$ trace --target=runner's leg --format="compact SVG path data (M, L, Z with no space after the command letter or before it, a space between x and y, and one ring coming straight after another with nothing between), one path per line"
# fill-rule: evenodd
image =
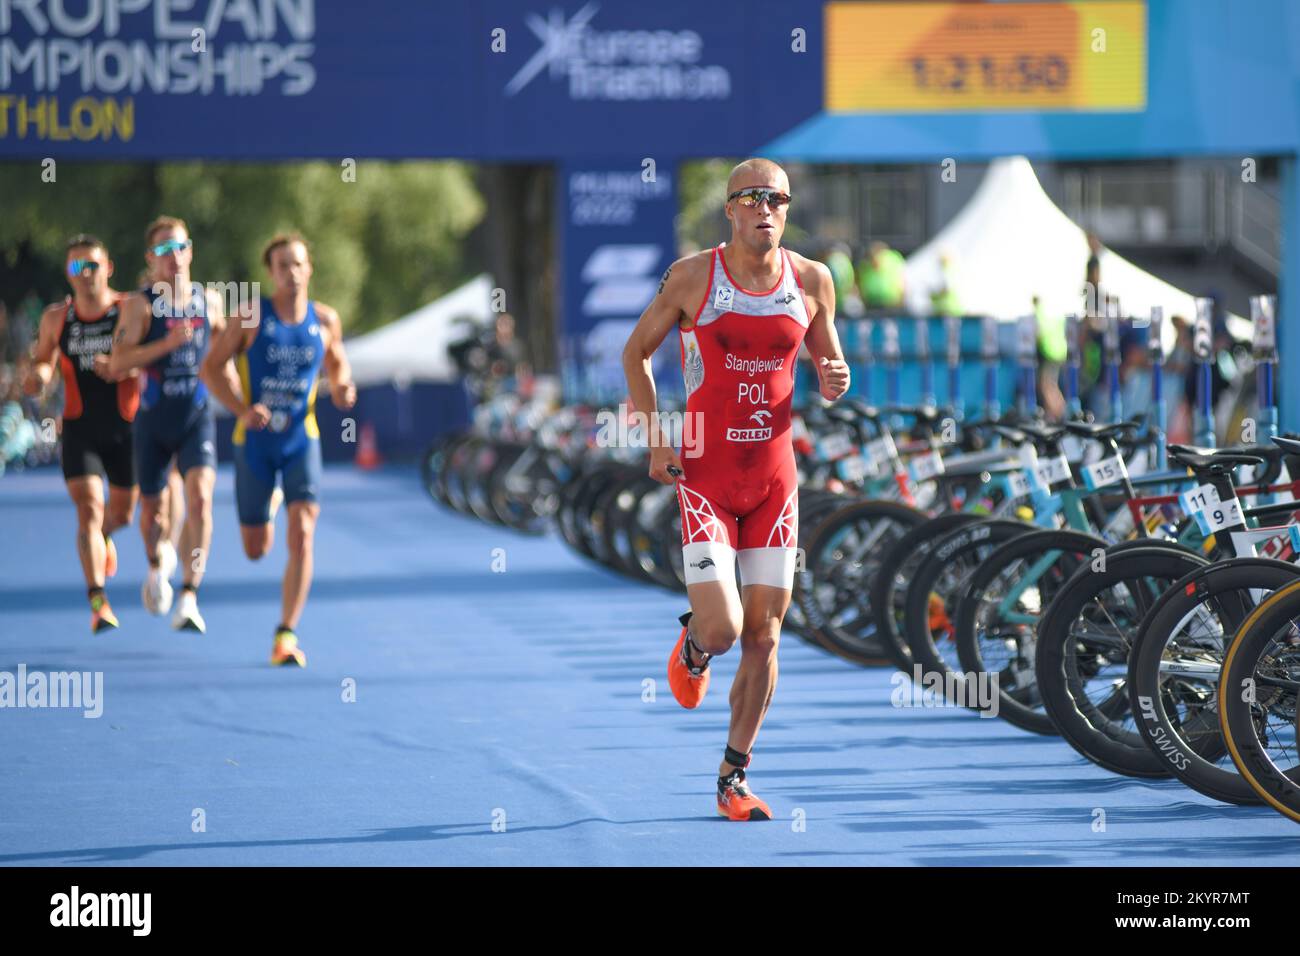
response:
M744 621L740 635L741 658L730 693L731 717L727 745L743 754L751 753L776 686L778 673L777 652L782 621L791 601L791 591L765 584L751 584L743 588ZM735 767L724 760L720 765L720 775L728 774Z
M251 560L258 560L270 552L273 546L274 528L271 504L276 485L274 470L253 450L246 444L236 444L234 449L236 503L242 542L246 556Z
M197 589L201 583L208 556L212 531L212 497L215 480L215 470L205 465L191 468L184 474L186 517L182 539L181 558L183 566L182 584L192 589Z
M312 501L294 501L288 504L287 542L289 555L282 586L282 624L295 631L312 584L314 531L319 514L319 505Z
M78 524L77 537L77 551L88 588L103 589L105 580L104 503L102 481L98 475L85 475L67 480L68 491L77 509Z

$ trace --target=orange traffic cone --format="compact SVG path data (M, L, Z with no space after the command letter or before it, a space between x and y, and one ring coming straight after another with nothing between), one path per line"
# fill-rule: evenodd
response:
M373 423L367 422L362 425L355 462L358 467L364 470L372 470L378 468L382 462L378 452Z

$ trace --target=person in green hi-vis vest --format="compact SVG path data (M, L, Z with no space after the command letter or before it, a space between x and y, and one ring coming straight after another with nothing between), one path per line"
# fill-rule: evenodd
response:
M945 252L939 257L939 264L942 284L931 293L931 311L933 315L941 317L958 316L962 314L960 302L952 276L951 261L950 255Z
M1057 420L1064 418L1066 403L1060 387L1060 372L1068 354L1067 327L1066 317L1062 314L1047 311L1043 306L1039 297L1035 295L1032 300L1038 335L1038 346L1040 362L1038 391L1041 404L1050 419Z
M882 241L877 240L870 243L867 255L859 266L858 281L864 304L868 308L901 308L904 296L904 258Z
M821 258L831 273L835 293L837 314L850 318L862 315L862 304L855 286L854 266L848 246L841 242L835 242L823 250Z

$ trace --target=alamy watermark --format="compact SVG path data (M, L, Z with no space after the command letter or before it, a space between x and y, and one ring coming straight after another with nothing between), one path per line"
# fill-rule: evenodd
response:
M59 708L82 709L84 718L97 719L103 715L103 672L28 672L26 664L19 664L16 672L0 671L0 708Z
M260 282L210 282L206 284L190 281L188 294L178 278L174 283L159 281L152 284L151 290L156 297L152 306L156 317L165 317L169 308L174 309L182 316L192 318L201 315L206 308L207 294L215 294L222 302L225 316L246 316L254 314L254 307L260 303L261 295Z
M599 429L595 438L596 446L603 448L644 448L649 446L651 418L644 412L631 410L624 402L615 409L602 409L596 416ZM680 449L682 458L699 458L704 452L704 424L702 412L673 411L654 413L654 419L665 442Z
M56 893L51 898L50 925L56 927L130 927L134 936L148 936L151 931L151 913L152 895L148 892L97 893L81 891L79 885L72 885L68 893Z
M890 696L891 703L895 708L914 707L965 707L978 710L981 718L997 718L999 711L999 674L984 671L960 673L951 670L925 672L921 664L915 664L911 675L899 671L890 676L894 688Z

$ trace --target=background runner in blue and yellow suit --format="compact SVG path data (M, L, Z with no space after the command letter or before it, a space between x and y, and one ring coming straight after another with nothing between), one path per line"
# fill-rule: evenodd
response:
M175 456L185 488L186 515L181 537L183 587L172 617L172 628L203 632L206 627L197 607L197 592L208 556L212 529L211 504L216 462L213 411L198 373L211 340L226 327L221 297L191 282L192 244L184 221L162 216L147 227L145 256L153 283L148 294L134 294L123 300L122 316L110 359L110 371L116 375L140 367L144 376L139 412L135 419L134 443L141 498L141 529L150 570L141 593L147 611L163 614L171 602L171 588L161 564L164 527L162 492L167 483L171 460Z
M344 410L355 404L356 391L342 343L341 323L335 309L309 299L308 286L313 270L307 241L295 233L273 237L262 255L275 286L271 298L261 298L253 312L229 323L225 333L215 340L202 372L214 395L238 417L234 436L237 507L245 553L254 561L266 555L273 545L278 476L289 514L288 559L282 589L282 617L273 639L272 664L306 665L295 632L311 586L314 529L319 514L318 495L321 467L319 433L314 412L320 369L324 367L333 403ZM239 374L235 386L229 374L232 359Z

